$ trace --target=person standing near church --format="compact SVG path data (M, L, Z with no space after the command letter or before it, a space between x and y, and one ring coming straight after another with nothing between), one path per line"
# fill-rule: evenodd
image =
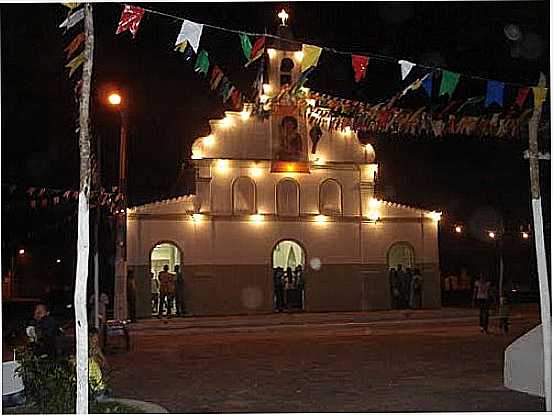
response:
M128 316L131 322L136 322L136 296L137 292L136 283L133 270L129 270L127 274L127 298L128 312Z
M473 298L477 303L480 309L479 323L481 332L488 334L489 308L489 294L491 282L487 281L484 275L480 274L479 279L475 283L474 289Z
M174 265L175 285L175 292L176 312L177 316L183 316L185 313L185 309L184 296L185 292L184 287L184 281L182 273L179 265Z
M150 282L151 294L152 310L152 314L156 313L156 315L159 311L158 307L159 307L160 285L159 280L157 279L152 271L150 271Z
M160 284L160 293L159 312L158 314L160 318L163 314L164 305L167 310L167 317L170 317L172 309L175 290L174 278L173 274L168 272L169 268L168 264L163 266L163 271L159 272L158 277Z

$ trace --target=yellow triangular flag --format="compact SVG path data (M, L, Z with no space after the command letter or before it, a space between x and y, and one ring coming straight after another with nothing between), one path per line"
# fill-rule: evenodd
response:
M69 75L70 78L74 72L85 60L84 51L83 52L70 61L65 67L71 69Z
M322 51L322 48L313 45L303 44L302 47L303 56L301 66L303 73L307 69L313 66L316 66Z
M185 40L184 41L176 45L175 49L173 50L183 53L185 52L188 42L189 41Z
M64 7L68 7L71 11L72 10L80 5L78 4L80 3L71 2L67 2L69 3L62 3L62 5L66 6Z
M546 97L548 89L543 87L532 87L534 98L534 107L537 108L541 108L542 105Z

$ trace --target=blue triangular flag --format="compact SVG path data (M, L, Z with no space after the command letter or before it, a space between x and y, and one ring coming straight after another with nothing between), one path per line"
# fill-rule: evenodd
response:
M505 84L502 82L490 80L487 84L487 90L485 103L485 107L487 107L493 103L496 102L499 106L503 107L504 92L504 88Z
M429 96L431 96L432 92L432 84L433 78L432 73L430 73L426 75L421 82L421 83L423 87L426 91Z

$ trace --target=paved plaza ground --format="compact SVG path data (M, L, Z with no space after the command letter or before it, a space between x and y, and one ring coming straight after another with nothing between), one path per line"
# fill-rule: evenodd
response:
M508 390L502 386L503 354L506 346L538 323L537 309L514 316L511 334L501 335L494 326L491 334L485 335L477 331L475 310L455 314L446 310L434 316L414 313L389 312L382 315L367 313L350 313L259 316L252 318L177 319L136 323L132 333L133 347L131 352L116 352L108 355L112 368L112 386L118 396L155 402L174 412L182 413L289 412L331 412L544 411L543 399Z

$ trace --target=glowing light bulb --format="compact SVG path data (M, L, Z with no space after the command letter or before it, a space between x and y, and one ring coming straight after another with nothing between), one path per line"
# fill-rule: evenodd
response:
M427 216L436 222L437 222L441 219L442 213L440 212L432 211L427 214Z
M221 159L223 160L218 160L217 165L217 170L222 173L227 172L229 168L229 160L227 160Z
M495 232L491 231L488 234L489 238L494 239L495 239L496 235Z
M109 95L108 100L110 104L115 106L120 105L122 101L122 97L118 94L117 93L113 93Z
M458 233L462 233L462 227L458 225L456 226L455 227L455 232Z
M271 85L269 84L263 84L263 93L268 95L269 94L271 93L272 89Z
M285 26L289 16L287 12L283 9L278 13L277 17L281 20L283 26Z
M226 117L222 119L221 124L223 128L227 128L231 127L233 123L231 119L228 117Z
M203 216L204 215L200 214L197 213L192 215L192 221L196 223L201 222L203 218Z
M527 239L529 238L529 234L526 232L522 232L522 237L523 239Z
M211 134L203 138L203 144L207 146L212 146L215 142L215 136Z
M268 54L270 59L271 59L275 58L277 53L275 49L270 48L268 49L267 50Z
M369 200L369 207L372 209L378 208L381 204L381 203L378 199L374 198L371 197Z
M57 263L61 263L61 259L57 259L56 262Z
M299 62L301 62L303 60L304 54L302 51L298 51L294 52L294 58Z
M263 174L263 169L257 166L255 167L250 168L250 175L255 178L258 178L262 176Z
M25 254L25 250L23 249L21 249L18 251L19 255L24 255Z
M327 221L327 217L324 215L318 215L315 217L315 221L319 224L322 224L326 222Z
M248 120L250 117L251 113L249 111L245 110L244 110L240 113L242 120Z
M250 218L251 222L258 224L263 222L263 215L258 214L254 214L253 216L252 214Z

